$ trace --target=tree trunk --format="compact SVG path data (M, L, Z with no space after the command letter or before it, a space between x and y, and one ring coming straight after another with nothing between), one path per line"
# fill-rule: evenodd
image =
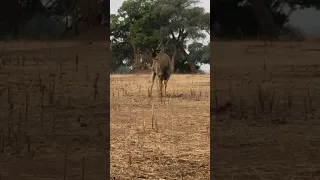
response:
M177 51L177 48L175 48L174 52L171 59L172 67L172 73L174 73L175 69L175 59Z
M146 65L149 65L147 64L152 65L153 61L152 60L152 50L150 48L146 48L146 50L144 54L144 60Z
M259 24L260 29L263 35L263 36L267 37L267 39L271 40L271 38L275 38L278 39L278 36L279 34L277 25L276 25L271 13L272 13L265 0L251 0L253 12Z
M187 60L187 62L190 68L190 70L192 74L196 74L197 73L197 69L195 67L194 63L190 60L189 56L183 47L180 46L179 48L184 56Z
M135 46L136 45L133 45L134 55L135 61L135 65L136 67L135 68L137 73L141 68L140 55L140 48Z

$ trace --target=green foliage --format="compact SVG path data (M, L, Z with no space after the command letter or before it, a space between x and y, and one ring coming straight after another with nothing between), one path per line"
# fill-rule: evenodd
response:
M40 0L18 1L20 0L4 0L0 2L0 25L2 25L0 28L0 33L5 33L12 34L15 38L19 32L20 28L24 26L29 20L31 20L36 13L44 13L45 9L42 4Z
M114 71L120 67L124 66L128 66L133 65L133 53L130 44L125 43L121 42L113 43L113 42L110 44L111 50L112 65L111 66L113 71Z
M37 13L32 20L29 21L21 30L20 34L24 36L29 37L36 39L47 39L58 38L63 32L65 28L64 24L58 21L48 18L41 14Z
M115 73L120 74L128 74L132 72L130 68L126 66L120 66L115 72Z
M125 54L125 56L120 50L116 50L116 48L123 48L118 43L130 44L131 48L133 49L137 47L142 51L151 50L151 48L155 49L161 40L164 43L171 38L171 40L166 49L167 55L172 56L175 48L177 51L175 61L175 68L186 69L190 68L186 62L189 59L181 56L181 49L186 49L185 43L187 39L196 40L205 37L204 31L210 32L210 13L206 13L203 8L196 6L198 1L192 0L179 0L175 1L169 0L128 0L123 2L122 6L118 9L118 15L112 14L110 18L110 26L113 45L112 52L117 58L113 59L116 61L122 61L121 58L128 59L132 59L131 62L134 62L134 50ZM117 62L115 63L118 67L122 62Z
M166 36L170 36L174 39L180 37L179 41L182 43L186 38L190 38L196 40L200 38L204 38L205 34L201 31L210 28L210 17L209 13L205 13L204 8L196 6L199 1L195 0L174 0L176 1L168 0L156 0L155 3L155 13L158 13L160 17L159 20L163 23L161 28L161 32Z
M194 62L205 63L210 63L210 44L206 45L202 45L204 44L198 42L194 42L188 46L189 55L191 59L193 59Z

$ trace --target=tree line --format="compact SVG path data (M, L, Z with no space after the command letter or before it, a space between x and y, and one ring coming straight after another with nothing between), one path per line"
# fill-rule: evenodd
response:
M75 35L79 34L79 25L84 24L88 29L94 26L101 25L102 17L107 16L107 21L109 18L109 1L107 0L39 0L2 0L0 3L0 35L3 39L4 37L17 38L21 31L26 25L29 21L33 19L37 14L41 14L47 18L55 20L65 24L65 30L72 28ZM35 29L38 27L34 27Z
M269 39L278 39L280 34L293 33L291 29L287 29L286 24L289 20L290 15L297 9L303 9L313 7L319 10L320 6L320 1L312 0L212 0L212 18L211 20L213 33L211 38L225 38L238 39L242 38L249 39L255 39L259 36Z

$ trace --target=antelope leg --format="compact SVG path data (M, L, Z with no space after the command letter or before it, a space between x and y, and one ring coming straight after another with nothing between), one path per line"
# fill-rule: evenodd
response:
M150 97L151 97L152 93L152 89L154 84L154 80L156 75L156 73L152 72L151 77L151 85L148 91L150 92L148 92Z
M158 79L159 79L158 83L159 81L159 89L160 101L162 101L162 92L163 86L162 81L159 77Z
M164 86L165 88L164 91L166 97L166 91L168 80L164 80Z

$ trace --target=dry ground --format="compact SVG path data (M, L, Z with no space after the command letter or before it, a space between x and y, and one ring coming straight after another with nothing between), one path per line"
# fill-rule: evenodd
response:
M260 42L219 42L212 42L212 52L213 80L211 107L212 115L212 158L212 172L214 179L241 179L245 180L254 179L296 179L313 180L320 177L320 118L319 101L320 95L319 91L320 85L320 44L315 42L304 42L301 47L290 47L290 45L297 45L297 42L273 42L274 47L267 48L259 47L252 47L245 51L249 45L264 44Z
M51 42L21 41L8 43L0 60L0 179L64 179L81 179L84 175L84 179L105 179L107 169L105 148L107 143L106 130L109 115L107 110L109 93L107 65L108 49L107 43L102 42L90 44L83 42ZM101 73L97 82L98 95L94 100L94 84L97 73ZM78 65L76 65L76 55L78 55Z
M157 85L155 84L153 90L153 99L148 98L147 90L149 86L150 75L111 75L111 81L110 101L111 103L111 177L122 180L127 179L188 179L192 180L205 179L209 179L209 140L210 136L209 129L209 99L210 75L183 75L173 74L170 78L167 91L170 94L164 99L165 103L160 103L157 91ZM152 128L152 121L154 125Z

